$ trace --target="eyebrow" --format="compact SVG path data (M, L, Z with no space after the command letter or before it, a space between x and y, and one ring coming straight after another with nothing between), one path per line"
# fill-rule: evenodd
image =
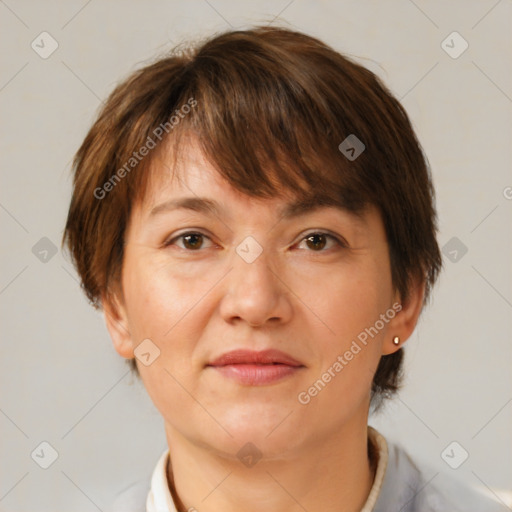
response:
M226 212L220 203L209 198L195 197L190 196L168 200L153 207L150 213L150 218L160 214L181 209L189 210L219 217L226 216ZM335 208L349 215L362 224L366 224L364 215L362 211L353 211L333 202L320 199L316 201L302 201L300 200L286 204L278 214L279 217L285 219L291 219L328 207Z

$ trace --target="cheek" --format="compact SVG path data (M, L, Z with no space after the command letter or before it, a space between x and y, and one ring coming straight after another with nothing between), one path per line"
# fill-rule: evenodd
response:
M191 277L184 274L177 274L167 264L156 259L139 257L138 259L132 258L126 258L123 283L131 330L134 338L153 338L161 344L172 337L174 331L179 330L181 322L196 306L205 292L205 280Z
M165 297L165 287L162 281L155 279L155 276L148 273L140 272L132 272L127 280L124 290L129 320L130 330L134 343L141 339L149 338L155 340L161 338L162 334L166 330L165 325L169 317L169 302L168 297Z
M305 399L314 402L313 408L326 424L326 428L347 421L369 400L372 381L382 353L382 342L386 327L375 331L375 324L382 312L380 297L373 288L364 293L342 294L329 307L329 315L324 316L330 328L335 334L329 334L318 339L318 364L312 368L311 376L305 388L300 391L306 392Z
M137 362L140 376L148 393L156 407L170 417L178 416L184 407L190 407L190 398L180 385L181 382L191 393L195 393L192 362L195 347L204 327L194 308L205 293L203 280L176 276L169 268L157 261L146 258L126 258L124 267L123 286L132 341L135 347L144 340L150 339L156 348L150 345L152 354L158 354L147 367L140 358Z
M131 337L135 347L143 340L149 339L156 345L158 356L150 366L145 366L138 361L139 372L145 383L149 393L153 395L152 390L165 389L168 394L176 383L172 379L171 374L192 392L197 383L197 371L204 363L198 345L203 338L215 304L211 300L212 295L210 291L222 276L222 269L211 269L207 272L194 270L194 276L184 265L171 267L168 261L156 255L138 255L126 258L123 283L128 314ZM179 386L175 391L181 393Z
M381 319L391 307L390 298L390 282L382 277L382 269L370 261L368 265L352 268L350 272L332 272L323 289L325 293L309 294L309 300L313 309L316 305L320 317L328 329L323 329L325 335L318 338L318 366L314 371L323 382L328 381L329 392L322 395L322 399L356 403L367 393L382 352L382 342L387 331L387 323Z
M346 271L331 272L323 287L313 294L309 293L310 301L313 296L320 316L336 339L346 342L356 337L363 331L373 325L380 315L390 307L389 298L389 284L382 276L382 272L374 265L370 264L365 266L351 268Z

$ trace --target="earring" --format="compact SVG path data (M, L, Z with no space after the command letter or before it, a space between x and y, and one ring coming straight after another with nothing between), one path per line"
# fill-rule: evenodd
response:
M396 335L393 339L393 344L397 346L398 345L400 344L400 338L397 336Z

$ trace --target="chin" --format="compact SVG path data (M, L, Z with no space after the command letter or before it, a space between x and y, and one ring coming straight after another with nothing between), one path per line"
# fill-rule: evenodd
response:
M275 404L263 403L230 408L226 414L218 416L220 422L233 437L223 436L226 441L237 450L247 443L252 443L267 455L284 453L304 437L304 421L300 427L297 423L298 416L293 408Z

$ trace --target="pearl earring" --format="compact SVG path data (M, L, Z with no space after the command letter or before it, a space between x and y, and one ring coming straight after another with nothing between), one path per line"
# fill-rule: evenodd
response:
M393 339L393 344L397 346L400 344L400 338L397 336L396 335Z

